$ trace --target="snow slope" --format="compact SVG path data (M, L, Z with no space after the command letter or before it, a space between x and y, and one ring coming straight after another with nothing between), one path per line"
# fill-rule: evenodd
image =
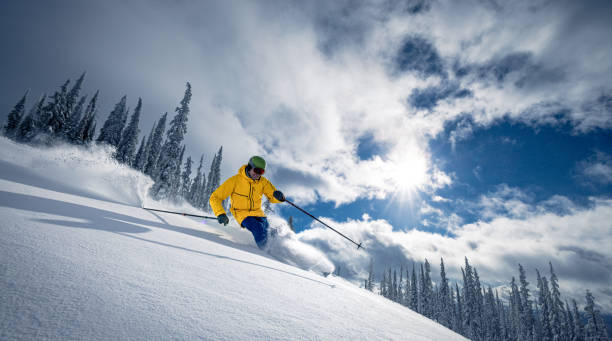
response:
M214 222L143 210L141 204L162 206L144 196L151 180L134 171L117 165L108 157L110 151L99 148L85 150L67 146L43 150L15 144L0 137L0 340L7 340L133 340L202 339L223 340L272 339L455 340L463 337L403 307L336 277L323 277L316 272L329 266L328 261L319 251L299 243L283 233L272 256L256 248L249 233L234 226L222 227Z

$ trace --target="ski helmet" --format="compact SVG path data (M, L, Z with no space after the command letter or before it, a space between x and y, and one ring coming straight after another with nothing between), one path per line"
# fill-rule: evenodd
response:
M250 158L249 163L250 166L257 171L258 170L262 170L262 172L258 174L263 174L263 170L264 172L266 167L266 163L265 161L262 157L258 156L254 156Z

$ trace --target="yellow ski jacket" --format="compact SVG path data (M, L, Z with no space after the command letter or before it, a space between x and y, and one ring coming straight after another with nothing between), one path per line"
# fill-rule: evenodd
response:
M229 196L231 201L230 211L240 225L244 219L249 216L266 217L261 207L262 195L265 195L271 203L279 203L281 202L273 197L273 193L276 189L269 180L262 176L258 180L254 180L247 176L245 169L247 165L243 165L238 171L238 173L228 179L213 192L210 197L209 202L215 216L225 213L222 202Z

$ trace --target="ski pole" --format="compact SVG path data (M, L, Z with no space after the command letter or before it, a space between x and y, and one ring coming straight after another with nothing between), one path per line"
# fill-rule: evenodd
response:
M315 220L319 222L333 231L337 233L354 244L357 245L357 249L363 248L365 250L361 245L363 243L357 243L343 234L339 232L330 226L320 220L314 216L287 199L285 199L285 201L299 210Z
M186 216L202 218L207 219L217 219L217 217L209 216L198 215L185 213L176 212L161 210L149 208L141 207L146 210L159 212L168 213Z

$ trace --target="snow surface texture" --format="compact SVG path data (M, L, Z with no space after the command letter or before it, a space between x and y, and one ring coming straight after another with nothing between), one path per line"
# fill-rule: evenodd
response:
M321 252L300 242L288 231L282 220L271 218L271 225L280 229L268 252L258 250L248 232L235 226L222 227L213 220L203 221L182 216L148 211L139 208L144 203L166 209L174 209L144 196L151 180L139 173L114 163L108 150L97 148L86 150L67 146L42 150L15 144L0 137L0 340L137 340L200 339L223 340L269 339L344 339L451 340L464 338L438 324L401 306L334 276L324 277L316 273L333 267Z

